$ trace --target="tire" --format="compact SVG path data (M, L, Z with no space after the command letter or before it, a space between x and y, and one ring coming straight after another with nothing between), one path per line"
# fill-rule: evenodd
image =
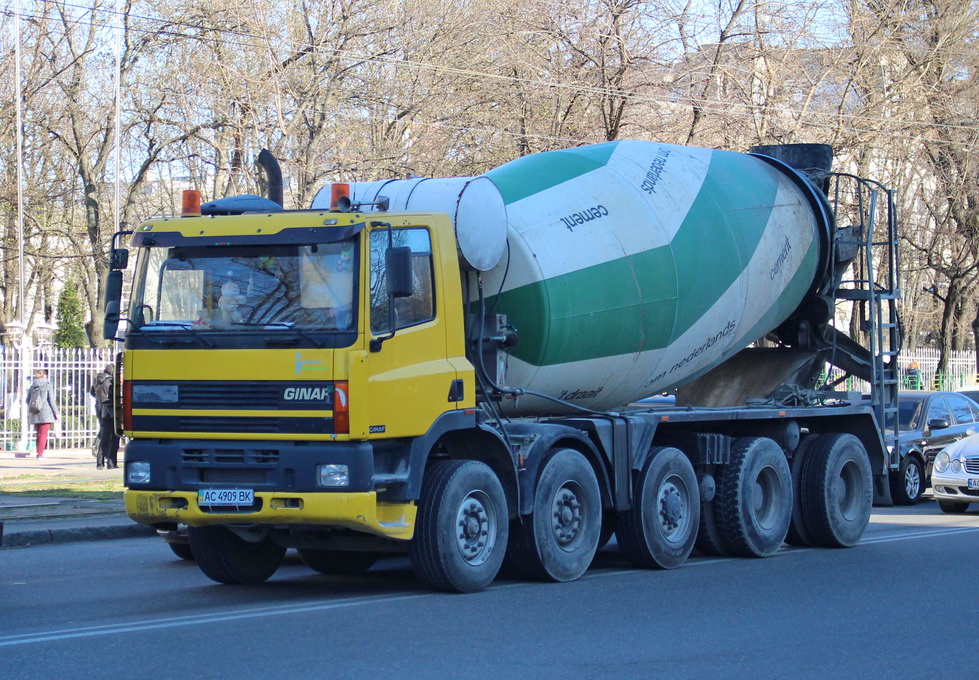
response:
M166 542L174 555L183 560L191 561L195 560L193 552L189 543L184 543Z
M866 449L858 438L851 434L833 433L818 436L811 446L803 464L799 503L806 528L812 545L824 547L849 547L859 542L870 519L873 499L872 472Z
M242 585L257 584L265 581L273 575L280 565L286 549L265 536L255 541L246 541L224 526L206 526L204 527L189 527L188 534L190 547L200 569L209 578L217 582L230 585Z
M731 551L724 545L717 523L715 504L717 497L715 488L709 501L701 500L700 507L700 518L697 536L695 543L695 550L700 554L706 556L731 556ZM716 470L712 470L710 476L716 479ZM703 499L703 491L700 498Z
M938 506L942 512L948 514L962 514L967 512L969 508L969 503L961 503L952 501L938 500Z
M377 553L358 551L343 551L324 549L315 549L301 548L296 551L304 563L313 570L321 574L334 575L360 575L366 573L380 557Z
M924 489L924 478L922 465L914 455L908 454L903 457L897 474L890 477L891 492L895 505L906 506L915 505L920 499Z
M415 535L409 546L409 555L413 570L423 584L435 590L458 592L477 592L488 586L498 574L507 545L509 528L506 498L501 483L491 469L481 462L460 460L441 460L431 463L426 471L422 486Z
M773 440L766 438L740 438L732 448L730 463L722 467L714 507L721 540L731 554L742 556L765 557L774 554L782 544L787 534L792 514L792 480L788 463L782 450Z
M792 516L786 537L785 542L791 545L799 547L805 547L813 545L813 540L806 525L802 508L802 479L803 467L808 456L812 445L819 435L808 435L802 439L794 454L790 463L793 485L793 503Z
M536 485L532 515L514 524L511 538L510 561L519 575L529 579L562 582L572 581L578 578L589 568L598 548L602 522L602 506L599 486L594 470L582 454L572 449L559 449L545 462Z
M640 472L636 475L631 508L619 516L616 532L620 547L627 560L637 567L667 569L677 568L688 558L694 547L700 523L699 487L694 469L685 455L675 448L658 448L653 451Z

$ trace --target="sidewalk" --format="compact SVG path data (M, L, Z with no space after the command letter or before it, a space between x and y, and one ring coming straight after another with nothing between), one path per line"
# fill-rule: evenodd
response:
M0 451L0 533L0 548L156 535L153 529L135 523L126 516L122 499L105 500L37 495L17 492L17 487L42 484L47 488L56 489L68 481L122 480L122 452L120 452L120 467L112 470L96 470L95 460L88 449L49 449L40 460L32 452Z

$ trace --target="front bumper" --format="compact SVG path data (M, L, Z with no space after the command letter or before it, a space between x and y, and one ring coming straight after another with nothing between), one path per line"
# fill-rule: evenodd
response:
M212 525L300 525L345 528L387 538L406 540L412 539L417 509L414 502L394 503L378 502L375 492L334 492L300 493L255 491L255 507L243 510L216 510L199 506L197 491L148 491L127 489L124 496L126 511L130 518L141 524L183 523L193 527Z
M939 500L963 503L979 503L979 488L969 489L969 479L974 480L973 485L979 484L979 476L966 473L941 473L933 472L931 482L934 500Z

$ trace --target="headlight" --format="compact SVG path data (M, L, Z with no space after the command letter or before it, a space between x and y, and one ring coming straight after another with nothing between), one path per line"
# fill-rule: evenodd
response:
M347 465L333 464L317 465L317 485L324 487L345 487L349 485L349 471Z
M950 466L952 473L961 473L963 468L962 462L959 458L955 458L951 460Z
M143 461L134 461L126 463L126 479L128 484L145 484L150 482L150 466L149 462Z

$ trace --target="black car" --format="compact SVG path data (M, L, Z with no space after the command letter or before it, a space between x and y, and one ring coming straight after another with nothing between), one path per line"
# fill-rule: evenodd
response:
M979 432L979 404L964 395L951 392L915 392L900 392L898 419L900 458L900 467L891 472L890 482L892 498L897 505L913 505L919 500L928 480L935 457L942 448L963 437Z

